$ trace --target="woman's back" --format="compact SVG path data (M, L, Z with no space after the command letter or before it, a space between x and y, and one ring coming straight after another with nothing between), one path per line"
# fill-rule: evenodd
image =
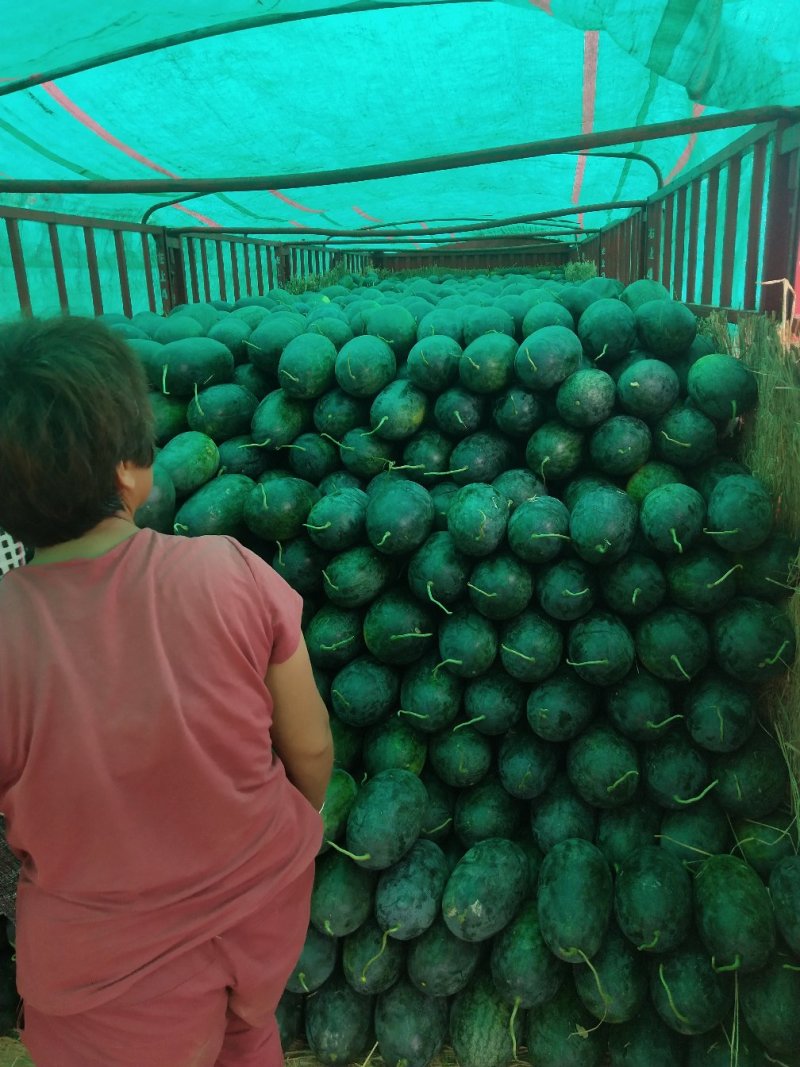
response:
M296 650L301 600L266 564L229 538L174 539L143 529L100 557L27 567L7 577L0 587L0 707L15 710L0 721L0 809L7 815L9 844L24 857L18 905L28 931L20 966L31 1000L50 1012L86 1010L145 968L190 948L254 910L263 895L288 882L309 862L319 844L319 819L312 807L289 782L270 744L271 697L263 681L269 664L286 660ZM75 951L80 962L67 983L59 977L58 958ZM119 957L126 958L127 977L115 973Z

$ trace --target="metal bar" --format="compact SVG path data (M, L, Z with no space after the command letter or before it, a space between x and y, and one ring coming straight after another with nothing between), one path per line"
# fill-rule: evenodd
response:
M662 274L661 269L661 260L663 205L660 201L647 206L647 269L644 276L661 281Z
M116 230L113 235L114 239L118 271L120 282L121 299L123 312L128 318L133 317L132 305L128 271L122 231Z
M316 227L310 224L305 226L305 232L314 235L363 238L382 237L394 240L400 236L423 238L445 234L475 232L569 216L612 210L624 210L641 208L647 204L647 200L629 200L576 205L518 216L510 217L461 226L432 227L425 229L399 231L395 230L382 230L378 227L352 229ZM238 233L279 235L288 234L297 237L296 227L230 227L226 228L188 227L174 228L169 232L182 234L197 233L213 239L215 234L225 235Z
M254 254L256 270L256 287L258 295L264 295L264 273L262 259L262 248L257 246L254 249Z
M705 305L711 304L713 296L715 255L716 251L717 218L720 168L715 166L708 175L706 206L706 225L705 230L703 268L701 290L701 302Z
M704 303L688 303L687 306L698 316L704 317L714 313L722 312L728 321L733 322L737 322L749 315L756 314L752 309L737 309Z
M219 298L223 300L227 300L227 282L225 274L223 251L222 243L217 243L216 252L219 288Z
M170 275L168 267L167 238L167 230L161 230L154 238L156 249L156 259L163 313L168 313L174 303L170 280Z
M205 298L205 302L210 302L211 298L210 275L208 259L208 253L205 240L200 240L201 265L203 277L203 282Z
M691 184L694 180L704 177L710 170L722 166L735 156L741 156L754 144L760 140L771 137L779 127L779 120L758 124L754 128L732 142L724 148L688 171L682 174L657 193L653 194L650 199L655 200L661 199L678 190L681 186Z
M238 259L235 246L229 242L231 266L232 271L233 293L235 302L240 298L241 294Z
M683 186L676 194L675 227L674 283L672 288L677 300L683 300L683 291L685 256L685 234L687 187Z
M414 258L423 258L427 260L439 258L472 257L483 257L487 264L491 257L501 255L507 256L533 254L548 252L552 258L566 261L569 257L570 248L566 245L560 250L543 249L539 246L534 245L527 248L501 248L493 249L488 255L484 249L468 249L464 250L456 249L438 249L420 250ZM384 255L387 260L393 260L400 256L407 255L403 252L396 252L387 251ZM351 264L348 270L355 270L352 257L348 257L347 261Z
M87 256L87 261L94 313L97 317L103 313L103 304L93 227L84 227L84 238Z
M200 301L195 245L196 239L192 237L187 237L186 242L187 256L189 263L190 282L191 288L192 299L195 303Z
M286 13L271 11L267 13L209 26L200 26L91 57L50 69L45 73L39 72L12 80L0 87L0 96L55 80L138 56L196 41L258 28L326 16L364 11L389 10L410 6L416 8L426 5L418 0L410 0L387 3L370 2L366 0L357 0L324 9ZM480 3L488 0L429 0L438 3Z
M155 193L261 191L268 189L310 188L465 168L644 141L655 140L679 135L748 126L771 121L799 121L800 108L766 107L703 115L653 124L567 136L493 148L342 169L288 174L275 174L246 177L112 180L76 180L0 179L0 193L98 193L104 195L119 193Z
M699 238L699 221L701 186L700 180L696 179L688 188L691 194L689 212L687 262L687 301L693 301L696 295L697 273L697 262Z
M797 190L793 196L790 186L792 154L780 152L780 134L776 138L771 158L764 251L760 282L787 278L792 281L790 262L792 256L791 233L792 226L793 204L796 204ZM762 285L760 293L760 310L778 315L782 315L783 301L782 287L778 285Z
M63 314L69 314L69 303L64 269L57 224L49 223L48 228L54 272L59 300L59 307Z
M273 289L275 286L275 274L273 260L273 252L272 245L268 247L266 264L267 268L267 290Z
M748 234L745 269L744 307L753 309L757 308L757 286L759 266L758 258L760 246L761 227L766 166L767 140L761 140L754 146L749 211Z
M15 208L0 205L0 217L16 219L22 221L32 221L84 227L99 227L107 229L133 232L156 233L161 232L161 228L153 226L148 226L109 219Z
M662 272L661 282L671 293L673 292L672 279L672 256L673 222L675 196L666 198L663 222L662 239Z
M145 272L145 280L147 291L149 308L155 314L157 308L153 278L152 260L149 243L149 238L147 233L142 233L141 236L144 268Z
M10 249L12 266L17 290L20 309L24 315L30 316L32 312L30 293L22 246L19 231L19 225L17 219L7 218L6 223L7 236Z
M245 279L245 291L248 296L252 296L252 280L250 260L250 251L251 247L249 243L245 243L243 250L244 269Z
M730 306L732 302L733 275L738 217L738 202L740 186L741 157L734 157L728 165L724 220L721 282L719 302L721 306Z
M650 157L642 153L631 151L584 151L584 152L569 153L573 154L603 158L622 158L644 163L649 166L655 175L658 189L663 188L663 174L657 163Z

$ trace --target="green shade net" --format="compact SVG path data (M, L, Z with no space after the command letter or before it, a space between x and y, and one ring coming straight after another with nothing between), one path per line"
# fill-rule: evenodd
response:
M800 69L791 28L797 0L518 0L511 2L326 3L201 0L175 7L150 0L130 8L110 1L70 7L48 0L31 5L9 0L4 13L13 30L0 41L0 166L6 178L57 179L205 178L316 172L483 149L567 135L617 129L753 106L800 103ZM590 203L643 200L657 189L656 174L646 161L593 155L561 155L354 183L265 191L210 194L156 210L148 221L161 226L292 227L292 240L311 239L310 225L338 229L410 223L452 227ZM135 222L170 194L0 194L0 205ZM745 132L739 128L623 145L612 150L646 153L668 183L701 163ZM628 215L629 208L566 216L570 226L600 227ZM492 231L546 235L552 222Z

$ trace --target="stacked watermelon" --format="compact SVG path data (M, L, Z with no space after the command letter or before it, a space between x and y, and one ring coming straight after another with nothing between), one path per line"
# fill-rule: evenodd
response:
M306 944L279 1010L284 1041L302 1040L326 1064L364 1057L375 1040L387 1064L425 1067L447 1043L463 1067L503 1067L526 1050L536 1067L611 1064L639 1067L730 1063L796 1063L800 1044L800 861L787 767L758 690L792 665L796 639L781 601L791 595L796 542L775 529L770 494L735 458L737 431L757 403L756 379L744 365L698 336L695 316L656 282L597 278L574 285L552 276L509 274L344 280L319 292L181 307L166 320L147 315L111 324L131 339L149 375L159 440L154 492L138 517L142 523L183 535L233 533L270 562L305 598L305 636L334 730L337 765L324 810L325 829Z

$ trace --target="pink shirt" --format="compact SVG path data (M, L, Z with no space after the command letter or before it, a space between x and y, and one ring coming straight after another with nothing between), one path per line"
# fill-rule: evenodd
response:
M0 810L6 814L8 842L23 862L18 898L17 964L20 993L41 1011L71 1015L108 1001L148 974L151 992L158 993L159 970L175 979L182 955L254 911L309 866L320 845L321 819L289 781L270 743L271 697L263 681L269 664L284 661L298 648L302 599L261 559L228 537L175 538L143 529L99 558L18 569L0 582Z

